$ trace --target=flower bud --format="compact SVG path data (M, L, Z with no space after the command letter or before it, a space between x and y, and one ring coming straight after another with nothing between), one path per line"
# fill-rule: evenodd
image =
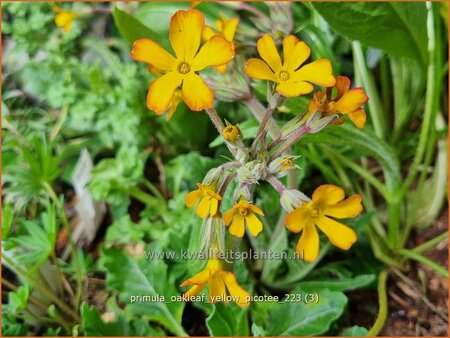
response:
M215 244L222 253L225 249L225 233L223 221L221 213L217 212L213 217L209 216L204 219L202 223L199 252L205 253L209 253L214 244Z
M306 195L301 192L297 190L291 189L285 189L281 195L280 199L280 203L283 208L288 212L292 212L295 208L297 208L304 203L306 203L310 201L310 200Z
M284 155L275 159L269 164L269 168L268 169L270 174L271 174L278 177L282 177L286 175L288 171L295 168L300 168L295 164L295 160L300 156Z
M225 140L226 140L231 143L235 143L237 139L241 136L241 132L238 126L230 124L229 122L225 120L226 124L226 125L222 130L222 134Z

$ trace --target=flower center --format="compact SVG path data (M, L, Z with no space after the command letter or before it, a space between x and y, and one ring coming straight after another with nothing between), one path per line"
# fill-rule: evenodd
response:
M320 213L318 209L313 207L312 209L311 207L310 213L310 217L313 218L318 218L320 214Z
M241 216L247 216L249 212L248 208L241 207L240 209L239 207L239 212Z
M279 78L281 81L285 81L289 80L290 77L288 72L286 71L281 71L279 74Z
M185 63L186 62L182 62L178 65L177 69L179 73L183 74L183 75L188 73L190 72L190 68L189 64Z

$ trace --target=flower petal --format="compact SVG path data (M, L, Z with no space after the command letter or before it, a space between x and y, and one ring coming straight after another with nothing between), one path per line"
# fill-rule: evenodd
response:
M203 285L207 283L210 278L211 272L210 274L210 270L206 269L204 269L192 277L186 280L180 285L181 287L189 285Z
M222 15L221 16L221 20L218 20L216 23L218 29L224 36L227 40L231 42L233 40L236 30L237 26L239 22L239 18L237 17L229 19L228 19Z
M198 189L188 193L185 197L185 203L188 208L189 208L193 207L196 202L202 197L203 193Z
M225 226L228 226L231 222L236 212L236 210L237 209L233 208L223 214L223 218Z
M319 59L302 67L297 71L293 73L293 80L297 82L303 81L307 81L317 85L323 86L330 87L335 85L335 79L332 74L332 69L330 61L327 59Z
M204 286L205 285L193 285L184 295L189 298L192 297L196 296L203 290Z
M357 194L352 196L336 204L328 206L324 206L322 210L323 210L324 214L330 216L338 218L350 218L355 217L360 214L363 209L361 202L361 196Z
M324 216L319 218L316 222L317 226L323 231L328 238L332 244L344 250L348 250L357 240L357 236L354 230L343 224Z
M151 84L147 97L147 107L151 110L155 111L159 115L163 114L169 107L171 103L175 91L177 87L181 84L182 80L181 76L176 72L169 72L157 79Z
M196 209L197 213L198 216L203 219L204 218L209 214L211 200L208 198L207 197L203 197L200 202Z
M294 71L303 64L310 55L310 49L304 42L299 40L295 35L289 35L284 38L283 43L283 49L284 61L283 66L290 72Z
M204 17L202 13L194 8L190 10L179 10L172 16L169 31L169 38L172 46L178 59L185 62L190 63L193 59L199 48L201 40L202 31L204 27Z
M261 232L263 228L263 224L262 223L254 213L250 212L245 218L245 220L247 224L247 226L251 234L255 237Z
M194 73L190 73L189 75L185 77L183 82L182 89L182 93L183 99L190 109L194 111L200 111L206 109L212 108L214 101L214 97L213 93L200 76Z
M242 238L244 234L245 230L244 223L244 217L240 215L235 215L229 229L229 233L237 237Z
M269 80L275 82L277 81L276 77L274 73L266 63L260 59L252 58L246 62L244 70L247 75L252 78L256 79L265 80Z
M172 70L176 62L175 58L163 48L158 44L154 41L150 39L143 38L135 41L130 54L131 58L137 61L144 62L152 66L158 70L166 72Z
M217 297L220 297L221 302L222 301L226 298L226 291L225 284L222 278L220 273L211 277L208 284L209 284L210 294L210 302L216 302L218 301Z
M364 92L363 88L353 88L343 95L336 103L333 108L333 110L342 114L348 114L357 110L364 104L368 101L368 97Z
M341 201L345 198L345 193L343 189L335 185L330 184L326 184L320 186L316 188L312 196L312 200L314 204L321 206L328 205L333 205Z
M262 216L264 216L264 211L263 213L262 209L259 208L252 204L251 203L249 207L251 211Z
M339 100L345 93L349 91L351 82L349 78L344 76L337 76L336 79L336 84L335 84L337 91L337 95L335 99L335 100Z
M208 26L205 26L202 32L202 36L203 40L207 41L208 40L216 34L212 28Z
M313 224L307 224L304 228L301 236L296 248L297 253L306 261L313 262L317 258L319 251L319 244L320 246L319 236L315 227Z
M286 97L293 97L309 93L314 89L312 85L306 82L280 82L276 88L276 91Z
M276 74L281 70L282 66L281 59L276 47L274 40L270 34L265 34L257 41L257 49L261 57L271 68Z
M211 199L210 208L210 216L214 216L217 213L218 209L218 200L214 198Z
M201 48L198 53L194 58L192 65L193 71L199 71L209 66L218 66L226 64L233 59L234 55L235 54L231 43L226 40L223 36L215 35L206 42Z
M285 220L285 224L288 229L292 232L297 233L304 229L306 225L307 225L309 221L309 217L307 216L307 212L305 208L300 207L291 212L286 215Z
M355 111L348 114L349 117L357 128L361 129L365 127L364 126L366 122L366 114L364 110L363 109L359 109Z
M237 282L236 278L232 272L226 271L222 271L221 274L224 281L228 290L229 294L233 297L236 302L236 304L242 308L244 308L248 306L250 301L250 294L240 286Z

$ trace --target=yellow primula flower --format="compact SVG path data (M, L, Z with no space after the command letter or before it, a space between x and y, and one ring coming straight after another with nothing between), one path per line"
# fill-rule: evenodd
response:
M335 87L337 92L336 97L331 98L333 87L329 87L326 92L324 91L319 91L315 93L313 98L310 102L308 115L312 114L315 110L322 112L323 116L327 116L338 113L344 115L348 115L357 128L363 128L366 121L366 114L362 107L368 100L368 97L362 88L354 88L350 89L350 79L344 76L337 76ZM338 124L343 122L338 120Z
M228 121L224 121L226 122L226 126L222 129L222 134L225 139L226 140L232 143L235 143L236 141L240 136L240 130L238 126L230 124Z
M277 83L276 91L286 97L293 97L309 93L313 91L313 84L324 86L333 86L335 83L335 79L332 74L332 68L329 60L322 58L305 65L302 65L310 55L310 48L302 41L292 35L286 36L283 41L283 52L284 58L282 62L273 38L270 34L266 34L257 41L257 49L262 59L253 58L247 61L245 67L245 71L248 76L252 78L272 81Z
M62 29L66 33L70 31L73 25L74 20L79 16L77 13L66 11L62 8L58 6L54 6L54 8L53 8L56 13L55 18L55 22L56 26Z
M186 195L185 199L185 203L187 207L191 208L200 200L196 210L197 214L200 218L205 218L208 214L213 217L218 211L219 201L223 198L218 194L216 193L213 186L209 185L209 186L197 183L198 189L190 192Z
M355 217L360 214L362 210L361 197L357 193L344 200L345 194L342 188L334 185L322 185L315 190L312 197L312 201L305 203L286 215L285 222L288 229L296 234L302 231L302 234L296 248L297 252L307 261L312 262L317 258L319 251L319 237L316 226L326 235L332 244L344 250L348 250L357 240L357 236L353 229L331 218L348 218Z
M230 210L225 213L223 217L225 225L229 226L230 224L229 233L237 237L243 237L245 230L245 226L246 224L250 232L253 236L257 236L263 229L263 225L261 221L255 214L262 216L265 216L262 210L246 201L245 199L241 198Z
M169 31L169 38L175 53L175 57L160 46L153 40L145 38L135 41L130 55L134 60L144 62L151 65L164 74L151 84L147 97L147 107L161 116L170 106L175 90L180 87L182 98L191 110L199 111L213 107L214 96L212 91L197 73L207 67L224 65L234 57L234 51L230 43L223 36L215 36L200 47L201 36L204 25L204 15L195 8L187 11L181 10L177 11L171 19Z
M206 268L199 273L185 281L180 286L194 285L184 294L188 298L198 295L208 283L209 291L209 301L211 302L226 301L227 291L239 307L244 308L248 306L250 301L250 295L248 292L238 285L236 278L232 272L226 271L223 270L221 261L217 259L210 259L207 264Z
M215 22L217 30L216 33L211 27L207 26L203 29L202 35L204 40L207 41L214 36L218 34L223 36L225 39L231 43L231 44L234 51L235 46L233 41L239 20L236 16L235 18L227 19L222 13L220 16L221 18ZM220 73L225 73L227 66L226 64L214 68Z

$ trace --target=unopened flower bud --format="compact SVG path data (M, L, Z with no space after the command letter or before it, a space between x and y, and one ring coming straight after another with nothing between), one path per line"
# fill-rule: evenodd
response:
M316 133L320 131L330 124L339 117L338 116L337 114L330 115L328 116L322 117L322 113L318 111L315 111L309 118L306 123L306 124L309 128L309 132L312 133Z
M214 245L218 246L220 251L225 251L225 234L222 216L220 212L217 212L213 217L209 216L204 219L202 223L199 252L208 253Z
M280 199L280 203L283 208L288 212L292 212L295 208L297 208L303 204L309 202L310 200L306 195L301 192L297 190L291 189L285 189L281 195Z
M268 169L270 174L271 174L278 177L282 177L286 175L288 171L295 168L299 168L294 161L300 156L284 155L275 159L269 164L269 168Z
M241 136L241 133L239 128L237 125L233 125L231 124L227 121L224 122L226 122L226 126L222 129L222 134L225 139L226 140L231 143L235 143L237 139Z

